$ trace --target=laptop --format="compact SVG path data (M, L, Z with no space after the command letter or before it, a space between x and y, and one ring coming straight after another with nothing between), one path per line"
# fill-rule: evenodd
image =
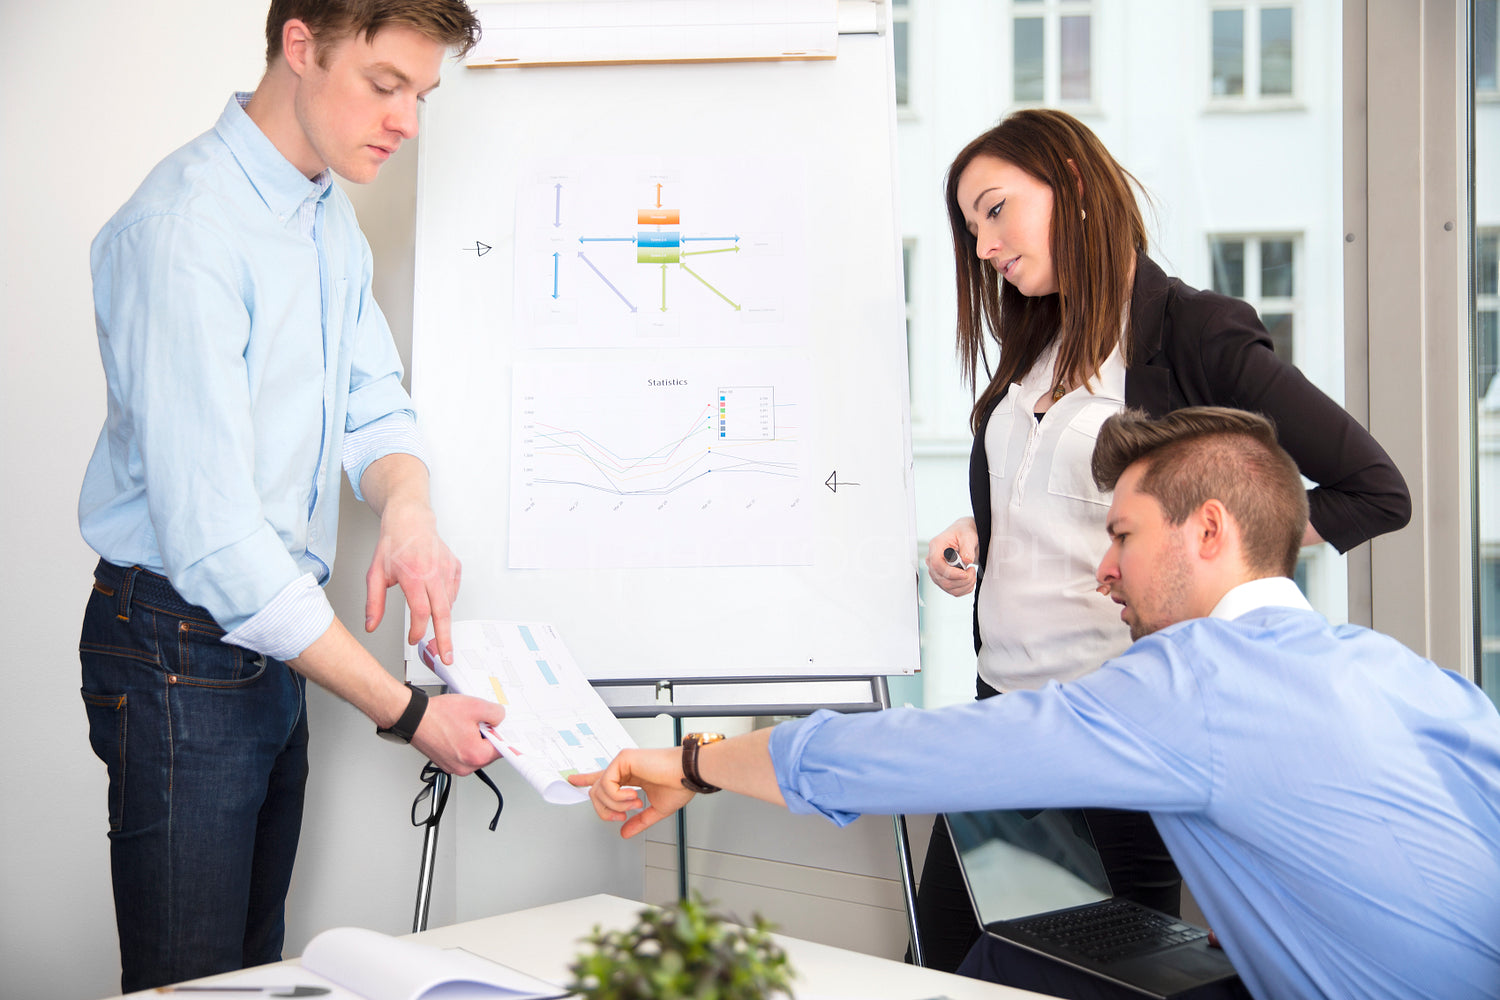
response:
M1112 895L1105 869L1081 809L999 810L946 814L947 823L969 896L985 932L1003 940L1152 997L1166 1000L1235 976L1235 970L1223 951L1208 944L1208 931L1163 913Z

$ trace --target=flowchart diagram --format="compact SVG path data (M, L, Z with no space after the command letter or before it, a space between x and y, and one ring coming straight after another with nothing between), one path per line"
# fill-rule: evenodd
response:
M515 312L518 346L529 348L607 348L641 346L775 346L805 343L806 296L801 185L793 164L737 159L698 160L664 168L639 159L603 157L588 163L534 169L516 193Z

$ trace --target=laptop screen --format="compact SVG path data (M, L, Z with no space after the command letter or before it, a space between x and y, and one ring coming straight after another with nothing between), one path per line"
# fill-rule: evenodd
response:
M984 925L1082 905L1112 897L1105 870L1080 809L1047 809L1043 810L997 810L947 814L946 819L975 910Z

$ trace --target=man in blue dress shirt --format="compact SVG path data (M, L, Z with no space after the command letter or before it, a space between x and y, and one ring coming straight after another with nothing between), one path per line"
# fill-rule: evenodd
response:
M1078 681L947 708L842 716L829 712L725 741L690 733L683 749L624 751L605 771L580 777L602 818L622 821L628 837L682 807L698 791L727 788L846 824L862 813L924 813L1002 808L1104 806L1148 811L1245 984L1256 997L1480 998L1500 994L1500 717L1480 689L1378 633L1352 625L1333 626L1311 608L1291 580L1307 508L1300 476L1265 419L1231 409L1183 409L1156 421L1128 411L1105 421L1094 454L1094 479L1114 495L1107 523L1111 544L1096 573L1137 640L1129 650Z
M323 685L366 713L384 736L412 743L447 772L464 775L496 758L478 725L500 721L498 705L452 694L429 700L388 673L338 620L322 590L334 562L341 470L381 519L379 539L367 577L366 631L382 620L388 587L400 585L411 612L410 642L432 627L444 658L451 661L450 608L459 586L459 564L437 533L419 435L388 326L371 293L372 260L348 199L331 176L365 184L418 128L418 105L435 86L448 51L467 51L478 38L478 19L461 0L274 0L267 21L267 69L255 92L232 96L214 128L163 160L95 238L91 255L98 337L108 388L108 415L83 483L79 512L82 535L101 556L81 635L82 687L94 750L108 766L112 872L125 992L280 958L286 896L300 829L307 764L306 678Z

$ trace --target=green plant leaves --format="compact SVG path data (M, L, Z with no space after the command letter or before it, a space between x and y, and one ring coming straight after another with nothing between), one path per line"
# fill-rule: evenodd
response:
M712 912L697 893L674 906L641 910L636 925L625 931L604 931L597 926L584 941L592 949L581 954L569 968L575 979L566 987L589 1000L763 1000L775 992L790 993L790 980L795 976L782 949L771 938L772 925L755 914L749 927L739 926Z

